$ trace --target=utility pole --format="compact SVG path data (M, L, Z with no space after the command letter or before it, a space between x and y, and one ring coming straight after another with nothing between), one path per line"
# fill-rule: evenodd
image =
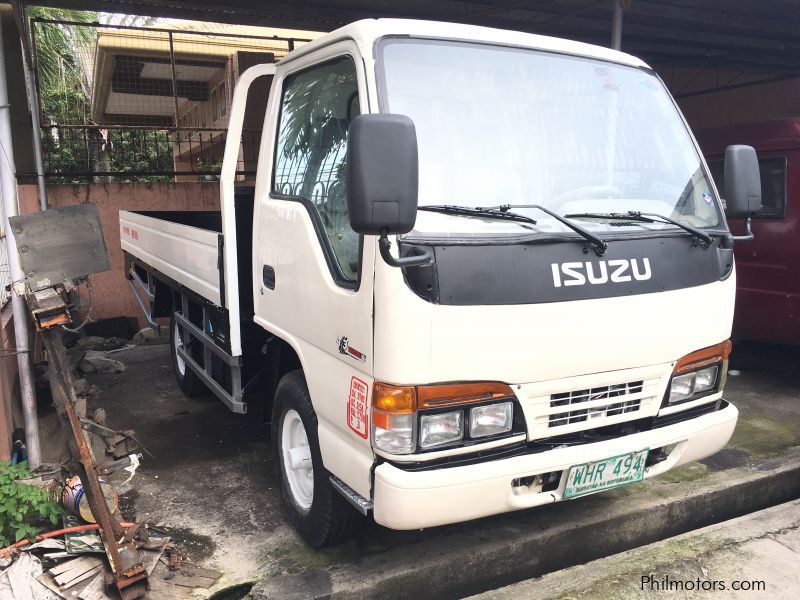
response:
M19 379L25 425L25 442L29 465L32 470L38 467L41 460L38 419L32 371L29 353L27 307L24 298L18 294L14 288L16 283L24 281L24 275L22 271L12 229L9 225L8 217L18 215L17 185L15 171L11 126L2 25L0 25L0 192L2 196L3 218L2 227L4 231L12 287L11 296Z
M622 31L623 21L623 11L622 0L612 0L613 4L612 30L611 43L611 48L615 50L621 50Z

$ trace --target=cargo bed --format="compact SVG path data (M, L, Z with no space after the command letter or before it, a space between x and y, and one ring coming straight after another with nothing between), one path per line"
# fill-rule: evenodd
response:
M253 321L253 275L252 271L254 187L235 186L248 92L253 81L261 77L275 76L275 64L253 66L240 75L233 93L220 178L220 211L120 211L120 234L126 273L131 290L151 326L157 330L169 317L172 357L177 376L189 370L234 412L247 412L247 397L260 402L269 391L259 380L267 368L264 352L272 337ZM270 367L273 371L279 367L273 358ZM194 391L194 384L186 384Z
M247 333L253 330L252 266L252 220L254 191L251 186L235 189L233 218L229 222L229 232L225 233L224 214L218 211L119 211L121 245L124 252L126 273L133 293L152 327L159 328L158 318L174 317L182 329L182 335L203 347L202 354L183 357L209 388L236 412L245 412L242 381L247 381L258 372L260 365L247 365L243 360L243 346L252 338Z

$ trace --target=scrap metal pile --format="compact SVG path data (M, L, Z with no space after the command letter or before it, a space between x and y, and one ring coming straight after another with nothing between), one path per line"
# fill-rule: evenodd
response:
M78 393L72 364L67 358L61 335L64 329L72 332L81 300L77 292L80 285L88 285L89 274L109 269L109 265L96 207L92 205L79 205L12 218L12 224L26 276L25 282L15 282L15 292L23 295L47 354L49 387L57 414L67 437L70 458L65 466L58 465L32 483L47 487L68 508L63 529L38 536L32 546L26 538L0 552L0 585L0 596L12 598L52 598L51 591L58 597L91 600L118 598L129 600L144 597L150 588L148 578L160 562L167 572L159 581L170 581L185 588L174 593L160 590L156 597L182 597L187 587L212 585L221 574L185 564L166 533L138 522L124 522L120 514L117 491L105 478L117 471L128 470L130 482L146 450L137 442L132 431L117 431L106 426L102 410L88 415L85 396ZM92 441L97 441L103 455L98 462ZM169 573L181 569L179 578ZM32 579L43 585L34 589Z

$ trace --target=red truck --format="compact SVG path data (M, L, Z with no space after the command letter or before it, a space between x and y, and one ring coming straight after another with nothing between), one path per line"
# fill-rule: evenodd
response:
M737 285L733 332L736 337L765 342L800 346L800 117L728 126L697 131L696 135L705 155L721 196L725 199L723 160L726 146L735 143L752 145L757 153L761 172L762 209L752 218L752 230L756 236L752 242L735 246ZM729 222L732 233L741 234L745 227L744 219L730 218Z

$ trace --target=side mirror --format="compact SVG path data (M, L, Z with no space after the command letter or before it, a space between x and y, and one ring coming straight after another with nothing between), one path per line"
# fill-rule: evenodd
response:
M731 236L733 240L744 241L755 239L751 227L752 215L762 209L760 171L756 153L753 147L745 145L731 145L726 148L724 167L725 207L726 217L745 217L745 236Z
M416 219L418 196L418 161L416 133L413 121L407 116L391 114L364 114L353 118L349 126L347 144L347 200L350 223L353 230L360 234L381 236L380 243L381 254L386 262L393 266L416 266L430 262L433 252L429 249L421 249L423 253L396 259L389 253L390 245L387 235L407 233L413 229Z
M743 145L731 145L725 149L724 180L726 207L726 215L730 217L747 217L761 210L761 187L759 165L754 147Z
M366 114L354 117L349 126L347 142L347 201L351 226L357 233L370 235L407 233L413 228L416 218L418 186L418 164L416 131L411 119L403 115L385 114Z

